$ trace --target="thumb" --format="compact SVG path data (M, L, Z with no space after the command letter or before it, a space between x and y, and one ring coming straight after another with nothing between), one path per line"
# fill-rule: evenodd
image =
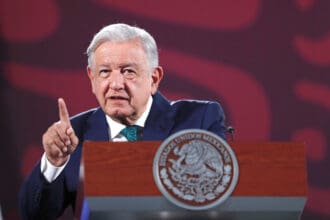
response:
M61 122L66 122L64 123L70 124L69 114L64 100L63 98L59 98L58 101L59 117L59 118Z

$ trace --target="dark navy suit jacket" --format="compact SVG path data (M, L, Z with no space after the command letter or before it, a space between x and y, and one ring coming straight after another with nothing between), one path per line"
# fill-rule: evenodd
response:
M74 130L79 139L79 143L76 149L71 155L68 163L60 175L51 183L47 182L40 170L40 160L21 188L20 195L20 208L23 219L55 219L61 215L67 206L71 205L74 209L78 183L78 179L82 145L85 140L100 141L109 141L108 127L104 112L99 107L85 112L72 117L71 123ZM162 141L172 134L185 129L196 128L211 131L225 139L224 113L219 103L206 101L200 101L190 100L171 102L167 101L158 91L153 97L153 103L145 124L143 131L142 140L157 140Z

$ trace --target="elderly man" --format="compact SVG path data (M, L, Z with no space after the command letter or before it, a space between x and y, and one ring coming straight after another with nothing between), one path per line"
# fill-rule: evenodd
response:
M20 202L21 212L24 219L55 219L61 215L66 207L70 205L74 208L77 190L79 169L82 147L85 140L100 141L125 141L148 140L163 140L172 134L184 129L195 128L207 130L225 138L224 112L217 102L199 101L184 101L170 102L161 95L157 90L163 75L163 70L158 63L158 55L156 43L152 36L144 30L124 24L112 24L101 29L94 37L87 50L88 60L87 72L92 86L92 90L98 101L100 107L82 113L70 118L64 101L61 97L58 101L59 115L59 121L50 126L43 136L42 141L45 153L22 187L20 195Z

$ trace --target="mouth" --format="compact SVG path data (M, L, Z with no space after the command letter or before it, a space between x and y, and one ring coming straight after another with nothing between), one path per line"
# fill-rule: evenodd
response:
M110 100L119 101L123 100L124 101L128 101L129 99L129 98L121 96L112 96L111 95Z

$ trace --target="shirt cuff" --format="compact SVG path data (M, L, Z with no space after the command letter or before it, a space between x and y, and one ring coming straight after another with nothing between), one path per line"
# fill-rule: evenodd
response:
M70 156L69 154L68 159L65 164L59 167L53 166L48 160L46 156L46 153L44 153L41 159L41 172L49 183L53 182L60 174L63 170L67 164L70 158Z

